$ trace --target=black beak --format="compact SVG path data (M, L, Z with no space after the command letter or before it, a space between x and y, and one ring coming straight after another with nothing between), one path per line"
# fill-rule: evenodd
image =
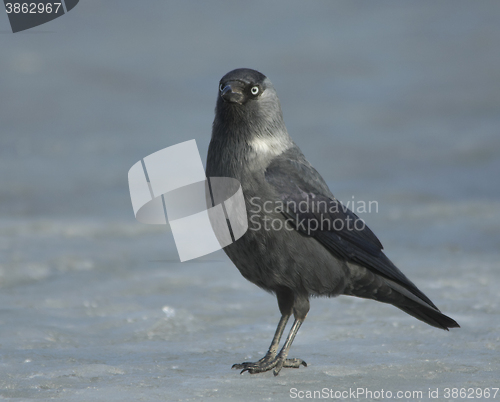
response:
M221 96L224 102L235 103L242 104L244 97L243 93L242 93L241 89L237 83L232 83L226 85L221 92Z

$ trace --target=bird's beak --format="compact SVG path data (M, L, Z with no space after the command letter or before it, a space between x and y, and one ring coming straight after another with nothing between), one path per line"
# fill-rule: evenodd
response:
M224 102L235 103L242 104L242 103L244 96L243 97L242 89L239 84L235 82L233 83L229 83L225 86L221 92L221 96Z

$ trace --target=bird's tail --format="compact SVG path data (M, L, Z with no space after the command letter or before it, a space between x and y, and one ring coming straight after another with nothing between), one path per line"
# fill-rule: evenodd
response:
M388 302L394 305L403 311L424 322L430 325L441 329L448 330L448 328L460 328L459 324L451 318L441 313L439 309L434 304L430 304L426 301L422 299L409 290L394 282L385 278L384 281L395 291L394 296L399 293L399 297L395 297L394 300L388 300ZM431 303L429 299L424 295L425 298Z
M459 324L451 318L441 313L440 311L430 307L426 307L415 303L412 305L396 305L396 307L418 319L430 325L441 329L448 330L448 328L460 328Z
M392 304L408 314L432 326L442 329L455 328L460 327L456 321L449 317L441 313L439 309L420 291L412 291L414 286L409 289L394 281L373 273L367 269L363 271L359 271L361 274L357 276L356 286L353 286L346 294L353 295L359 297L373 299L385 303Z

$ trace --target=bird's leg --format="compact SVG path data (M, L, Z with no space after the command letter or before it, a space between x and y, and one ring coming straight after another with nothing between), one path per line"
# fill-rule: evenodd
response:
M269 360L276 356L279 345L282 335L290 317L289 313L288 315L282 315L282 316L279 322L274 336L272 342L266 355L263 359L269 358L267 359Z
M271 344L268 351L265 356L256 362L246 362L239 364L234 364L231 368L238 369L243 369L243 371L249 370L250 368L254 367L256 368L262 365L266 365L276 357L279 344L283 333L287 323L291 315L290 314L286 315L282 315L277 327L276 331Z
M231 368L242 369L241 374L246 371L252 374L268 371L274 368L274 376L278 375L282 368L299 368L302 364L307 368L307 363L300 359L287 359L288 353L292 343L303 321L302 319L296 319L291 329L286 341L279 354L276 354L280 339L287 321L289 317L285 317L283 316L279 324L271 345L265 357L256 362L247 362L240 364L236 364Z
M294 339L303 321L302 319L295 319L294 323L291 329L286 341L278 355L276 359L277 363L275 367L273 372L276 377L281 370L282 367L287 367L298 368L302 364L307 367L307 364L303 360L299 359L287 359L288 353Z
M242 369L240 374L246 371L252 374L268 371L274 368L274 376L278 375L280 371L283 367L292 368L298 368L302 365L307 366L306 362L300 359L287 359L288 353L292 343L309 309L309 303L307 299L303 300L294 300L293 295L287 294L287 292L277 293L278 301L282 315L269 349L267 353L263 358L256 362L247 362L240 364L236 364L231 368ZM281 351L277 355L278 346L287 323L291 315L292 309L295 316L295 321Z

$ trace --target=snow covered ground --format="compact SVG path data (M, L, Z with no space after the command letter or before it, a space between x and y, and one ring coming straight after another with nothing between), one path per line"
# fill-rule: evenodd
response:
M464 400L450 391L463 388L477 400L490 400L500 384L500 182L500 2L444 1L355 3L351 2L181 2L83 1L69 14L25 33L9 34L6 15L0 17L0 399L17 400L52 399L70 401L306 400L308 395L350 400L390 399L429 400L431 394L441 400ZM275 299L245 280L222 252L180 264L171 234L166 227L142 225L134 219L127 186L127 170L143 156L194 137L203 156L208 146L218 81L228 70L244 66L258 69L270 77L277 88L290 134L343 202L378 201L378 211L360 215L381 240L389 257L447 314L458 321L462 328L446 332L427 326L391 306L350 297L312 300L312 308L289 353L306 361L309 367L253 376L229 369L235 363L260 358L266 351L280 316Z

